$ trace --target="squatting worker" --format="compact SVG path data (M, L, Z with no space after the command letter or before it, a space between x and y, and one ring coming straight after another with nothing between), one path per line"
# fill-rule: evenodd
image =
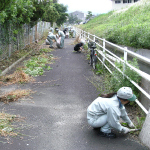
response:
M81 52L83 48L82 48L85 43L82 39L81 42L80 42L74 46L74 51L76 51L80 53Z
M135 101L136 100L136 96L133 93L131 88L129 87L122 87L116 92L118 93L111 93L106 95L102 95L102 97L99 97L91 103L87 110L87 116L88 124L92 126L94 128L100 128L100 136L102 136L110 138L115 138L116 136L116 134L111 132L111 129L114 129L119 131L125 134L129 132L131 130L128 128L123 126L119 123L119 119L121 118L127 123L130 128L135 128L134 124L132 122L128 116L126 111L124 105L131 101Z
M55 48L53 46L54 40L56 43L56 37L53 33L53 28L50 28L50 32L48 33L47 40L48 40L50 44L49 48Z
M59 37L61 37L61 39L59 47L60 48L62 49L64 46L64 42L65 36L64 32L60 30L57 28L55 28L55 30L58 34Z

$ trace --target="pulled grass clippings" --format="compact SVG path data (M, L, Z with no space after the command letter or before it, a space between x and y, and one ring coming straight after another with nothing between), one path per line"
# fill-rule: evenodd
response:
M26 83L32 81L34 81L34 79L23 71L24 70L18 69L20 70L16 70L13 74L6 76L1 77L0 80L0 85L8 85L18 83Z
M0 97L0 101L6 103L17 101L20 97L21 98L28 96L32 93L33 93L33 91L29 89L21 90L22 89L17 89L17 90L9 92L1 96Z
M18 134L19 133L15 133L14 130L15 129L11 123L14 121L17 116L16 115L12 115L5 113L1 112L3 113L0 113L0 135L5 137L10 136L17 136Z

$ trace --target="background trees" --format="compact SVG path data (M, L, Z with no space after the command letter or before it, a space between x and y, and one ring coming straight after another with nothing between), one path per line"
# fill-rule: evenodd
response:
M65 22L67 18L68 14L64 12L68 11L67 10L67 6L62 5L64 4L59 4L58 5L57 0L1 0L0 3L0 23L5 24L14 22L12 23L15 25L20 26L27 23L28 25L30 22L31 26L36 25L37 21L41 20L53 23L54 22L55 22L59 25Z
M77 24L82 21L82 20L77 17L76 15L71 14L68 16L68 20L69 24Z

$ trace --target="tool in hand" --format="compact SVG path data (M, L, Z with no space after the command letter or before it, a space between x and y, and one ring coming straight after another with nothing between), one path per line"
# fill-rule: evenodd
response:
M130 132L135 131L140 131L142 129L130 129L129 133Z

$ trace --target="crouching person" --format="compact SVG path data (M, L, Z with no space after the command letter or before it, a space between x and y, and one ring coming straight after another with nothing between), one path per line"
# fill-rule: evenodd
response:
M53 45L54 42L56 42L56 37L53 33L53 28L51 28L49 33L47 37L47 41L48 40L50 44L49 48L54 48Z
M64 32L60 30L57 28L55 28L55 30L58 35L58 39L60 40L60 44L56 44L59 45L57 47L62 49L64 46L64 42L65 36Z
M80 53L81 53L81 52L83 48L83 46L85 43L82 39L81 42L80 42L74 46L74 51L76 51Z
M87 110L87 116L88 124L92 126L94 128L100 128L100 136L106 137L109 138L115 138L116 136L116 134L111 132L111 129L114 129L119 131L125 134L131 131L130 130L130 129L121 125L119 121L120 117L121 118L127 123L130 128L135 128L134 124L132 122L128 116L126 111L124 105L131 101L135 101L136 100L136 96L132 93L132 89L129 87L122 87L116 92L118 93L112 93L105 95L101 95L103 96L99 97L90 104Z

